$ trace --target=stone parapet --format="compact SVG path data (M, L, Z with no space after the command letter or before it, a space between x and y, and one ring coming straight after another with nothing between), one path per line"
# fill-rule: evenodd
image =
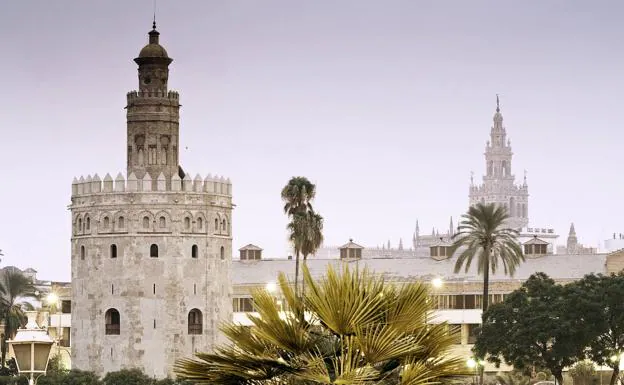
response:
M88 195L106 193L121 193L125 192L132 193L148 192L152 193L157 192L185 192L202 193L214 195L221 195L231 197L232 193L232 185L229 178L209 175L203 178L198 174L192 180L188 174L182 179L177 174L168 179L162 172L155 180L148 172L140 180L133 172L126 178L119 172L114 180L108 172L102 181L98 175L75 178L72 183L72 197L84 196Z

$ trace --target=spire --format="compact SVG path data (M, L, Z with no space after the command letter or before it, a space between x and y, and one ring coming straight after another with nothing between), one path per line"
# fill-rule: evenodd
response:
M576 234L574 224L575 223L571 223L571 224L569 232L569 236L573 236L576 237Z
M419 235L419 224L418 220L416 220L416 224L415 231L416 235Z
M403 245L402 238L400 238L398 246L398 250L402 251L403 249Z
M450 220L449 235L451 238L454 234L454 228L452 216L451 215Z
M496 103L497 107L496 108L496 112L500 112L500 107L499 96L500 95L496 94Z

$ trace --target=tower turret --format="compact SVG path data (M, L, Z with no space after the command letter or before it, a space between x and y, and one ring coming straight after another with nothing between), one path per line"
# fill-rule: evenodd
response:
M129 92L127 96L127 172L129 176L133 171L138 178L142 178L148 172L154 181L162 172L165 177L170 178L179 170L179 96L177 92L168 91L169 64L173 61L159 41L159 34L154 21L152 30L148 34L148 44L143 47L135 61L138 65L138 91Z
M575 230L574 223L572 223L570 227L569 234L567 240L567 251L569 252L573 252L578 246L578 239Z

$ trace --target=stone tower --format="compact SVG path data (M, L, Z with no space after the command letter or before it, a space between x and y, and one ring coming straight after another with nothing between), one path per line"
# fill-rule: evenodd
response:
M490 139L487 143L485 152L486 168L486 173L483 177L483 183L479 185L475 184L472 178L469 193L469 204L473 205L477 203L496 203L507 208L510 217L508 226L519 229L528 226L528 187L525 174L522 185L515 184L515 177L512 171L512 158L513 154L510 142L507 138L506 129L503 125L503 117L500 111L500 103L497 95L497 104L490 135Z
M570 227L569 233L566 244L567 252L571 253L578 249L578 240L575 229L574 224L573 222Z
M139 368L150 376L160 378L170 375L175 361L198 351L208 351L219 341L218 324L231 318L231 285L230 278L232 247L231 222L232 205L231 182L221 177L192 178L178 165L179 93L167 89L168 67L172 60L159 42L159 35L154 24L147 44L135 60L139 67L139 90L127 93L127 178L120 173L114 179L108 174L101 180L97 174L73 180L71 201L72 225L71 253L72 267L72 364L74 368L94 371L99 374L126 368Z

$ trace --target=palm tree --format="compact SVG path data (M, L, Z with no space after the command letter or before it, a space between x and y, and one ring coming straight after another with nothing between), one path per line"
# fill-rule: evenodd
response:
M315 282L304 265L303 272L308 292L301 297L296 295L283 273L278 277L289 311L285 314L281 312L272 295L265 290L256 290L253 297L259 316L248 316L253 325L248 327L231 323L221 328L231 342L217 348L213 353L197 353L195 358L178 360L174 367L177 376L194 383L251 385L296 384L386 385L393 384L416 385L434 384L466 374L464 360L448 354L455 337L447 332L447 324L429 324L431 313L426 285L415 282L399 286L385 284L382 277L373 275L367 271L351 270L347 266L339 273L330 267L325 278ZM298 317L305 305L306 318Z
M292 177L286 186L282 189L281 194L282 200L285 202L284 211L291 220L287 228L290 232L289 238L294 247L296 261L295 264L295 290L298 291L298 284L300 257L302 251L302 246L306 237L303 233L308 233L303 224L311 221L300 216L310 213L315 214L311 202L314 198L316 193L316 186L305 177ZM295 230L299 235L295 236Z
M1 273L0 280L0 313L5 324L5 330L2 338L1 347L1 366L4 367L5 361L7 344L6 343L7 339L13 338L17 330L23 323L25 319L24 310L32 309L32 304L22 300L26 298L36 298L36 290L31 280L18 271L11 269L6 269Z
M321 245L323 241L323 218L319 213L311 212L299 212L293 215L293 219L288 225L288 229L290 234L289 238L295 249L295 253L303 255L303 266L307 267L307 256L315 253ZM302 292L305 290L305 285L303 285ZM297 281L297 273L294 280Z
M453 236L454 242L450 248L453 255L461 248L463 248L457 259L455 266L455 273L459 272L463 265L467 273L474 259L477 259L478 274L483 274L483 315L489 306L489 278L490 270L494 275L501 263L505 274L513 275L517 266L525 260L522 250L517 240L519 232L514 229L506 227L506 222L509 217L505 208L495 204L486 204L478 203L469 208L468 212L462 216L462 220L458 228L458 233Z

